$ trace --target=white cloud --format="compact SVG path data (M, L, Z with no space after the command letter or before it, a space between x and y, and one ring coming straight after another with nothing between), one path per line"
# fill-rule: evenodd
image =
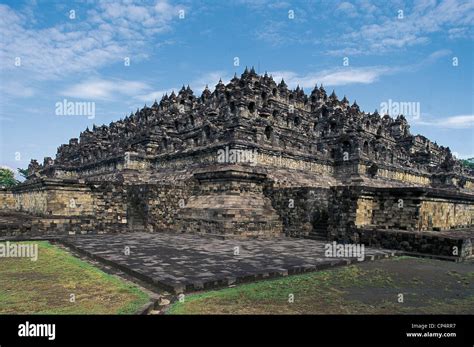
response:
M61 78L71 73L76 73L97 71L101 67L123 61L124 57L132 55L135 61L146 57L150 47L149 43L156 35L170 30L172 20L177 16L179 7L162 0L151 3L129 1L121 3L103 0L93 4L94 8L82 14L82 18L70 19L65 13L64 20L53 26L42 28L34 28L31 24L30 16L17 11L6 5L0 5L0 38L0 68L5 72L15 74L15 79L21 71L31 79L46 80ZM15 67L14 62L16 57L20 57L22 61L21 67ZM132 52L141 52L133 55Z
M282 77L290 87L295 87L298 85L303 88L310 88L314 87L316 83L321 83L328 86L336 86L352 84L370 84L379 80L381 76L395 72L397 68L379 67L367 67L363 68L343 68L312 73L301 75L291 71L281 71L269 72L278 82Z
M469 129L474 128L474 115L455 115L457 116L452 116L444 118L429 120L420 120L415 122L416 124L428 126L432 126L444 128L455 129Z
M452 39L466 38L469 37L469 31L472 30L472 26L471 29L467 27L461 27L459 28L453 28L448 30L449 38Z
M351 17L356 17L358 13L356 8L352 3L348 2L341 2L337 7L337 11L342 13L344 15Z
M262 25L255 30L255 37L272 45L277 46L298 43L316 45L329 55L351 55L384 54L399 50L430 43L436 33L438 41L440 36L449 40L474 37L474 2L465 0L422 0L414 2L393 1L379 1L360 0L356 1L328 2L323 6L301 5L293 5L297 10L298 15L294 21L274 20L276 14L268 10L264 2L258 2L259 6L255 6L262 20ZM295 31L295 23L300 20L306 23L316 23L315 27L306 27ZM317 26L318 22L328 24L333 30L326 30ZM327 23L327 19L337 17L337 24ZM398 18L399 10L403 11L403 18Z
M286 1L264 0L237 0L236 3L242 5L244 5L252 9L264 9L273 8L277 9L286 8L292 5Z
M150 84L140 81L113 79L105 79L93 78L71 85L58 93L62 96L85 100L120 100L125 96L138 101L150 104L156 99L158 102L165 93L169 94L174 90L176 94L182 87L166 87L154 90ZM222 71L212 71L203 74L189 83L195 94L198 95L203 91L207 84L212 91L221 78L224 84L228 83L230 79L226 72Z
M92 79L71 86L63 91L60 92L61 95L78 99L107 100L117 99L124 96L134 96L150 89L149 85L145 83L137 81L112 80L96 79Z
M438 3L434 1L417 1L412 9L405 8L402 19L397 18L398 10L391 16L386 16L376 22L363 25L357 29L338 37L337 44L340 48L330 51L331 54L365 54L382 53L430 42L430 35L435 33L448 34L448 38L466 37L468 29L474 24L474 2L470 1L450 0L443 0Z

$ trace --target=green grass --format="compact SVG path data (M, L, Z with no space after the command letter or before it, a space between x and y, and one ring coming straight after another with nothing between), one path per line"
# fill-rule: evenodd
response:
M167 313L172 314L397 314L422 313L426 314L457 313L474 313L473 266L467 267L463 265L462 272L453 274L451 268L456 265L447 262L407 257L401 257L376 262L354 265L340 268L241 285L235 287L195 294L186 296L184 302L175 302ZM398 303L398 293L404 293L404 303ZM294 303L289 302L290 294L294 295ZM421 270L425 275L420 275L419 266L427 268Z
M114 276L107 274L99 269L75 257L63 250L46 242L37 242L39 255L37 262L24 258L0 258L0 314L133 314L142 306L149 301L148 295L134 285L129 284ZM75 295L75 302L70 302L71 293Z

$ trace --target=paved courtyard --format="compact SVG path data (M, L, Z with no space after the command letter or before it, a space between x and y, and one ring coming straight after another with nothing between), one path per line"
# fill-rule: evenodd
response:
M318 270L340 265L359 262L356 258L325 258L325 242L306 239L285 238L268 240L226 240L191 234L151 233L130 233L128 234L80 235L66 238L60 242L82 253L120 269L136 277L170 291L177 293L224 286L266 278ZM395 251L366 248L365 247L365 261L374 260L394 255Z

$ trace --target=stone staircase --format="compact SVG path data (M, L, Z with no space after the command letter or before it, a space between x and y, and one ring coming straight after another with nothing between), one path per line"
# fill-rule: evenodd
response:
M319 220L313 224L313 228L310 232L305 238L321 241L327 241L327 237L328 223L327 219L325 220Z
M272 206L270 199L264 195L262 185L267 175L246 171L226 169L221 171L212 171L193 175L200 181L199 188L187 201L185 207L179 209L177 218L182 232L212 235L212 236L244 238L250 237L261 238L282 236L283 227L278 215Z

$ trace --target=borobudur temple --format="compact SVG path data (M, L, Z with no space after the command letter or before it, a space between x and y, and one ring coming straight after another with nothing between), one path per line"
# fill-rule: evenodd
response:
M16 187L0 190L2 214L1 235L64 235L92 233L155 232L196 233L228 238L257 238L294 237L362 243L413 252L452 256L452 247L459 247L459 257L470 257L474 214L474 172L461 165L448 148L439 145L420 135L412 135L406 118L402 115L395 117L361 111L355 101L351 105L346 97L339 100L334 91L328 96L323 86L314 88L308 96L300 87L290 90L283 80L279 84L269 75L259 75L251 68L225 85L221 80L212 91L207 88L197 97L188 86L118 121L89 129L59 147L55 159L48 157L41 164L34 160L29 164L27 180Z

